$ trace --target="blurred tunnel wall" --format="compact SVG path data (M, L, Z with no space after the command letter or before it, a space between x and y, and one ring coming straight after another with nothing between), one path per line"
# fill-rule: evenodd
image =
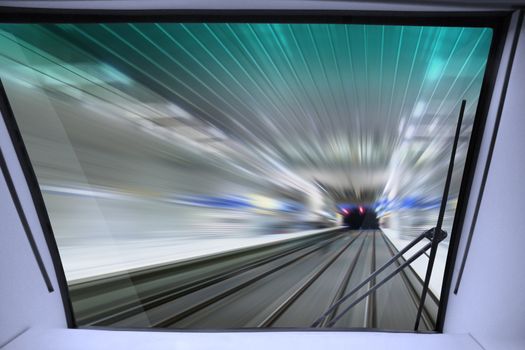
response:
M335 205L346 202L372 207L377 213L382 227L398 239L408 240L434 224L450 153L451 141L462 97L468 100L445 225L451 222L492 33L488 28L454 28L383 26L330 26L240 25L126 25L63 25L4 25L0 33L2 78L37 173L59 244L71 248L70 258L81 255L75 248L105 237L116 242L131 239L168 238L176 234L202 237L298 231L337 223ZM345 40L347 51L330 50L330 40ZM177 52L175 57L151 39L158 37ZM232 58L254 51L258 54L245 57L242 64ZM290 65L286 55L296 56L302 64ZM367 67L383 63L383 74ZM371 78L382 83L367 90ZM192 51L174 39L178 34ZM377 105L370 91L382 97ZM203 56L196 58L189 53L199 50ZM355 56L365 47L368 56ZM383 60L383 51L395 59ZM220 52L221 61L209 53ZM383 48L376 44L388 37ZM352 78L343 80L338 72ZM297 72L305 72L305 82ZM348 104L351 118L344 112Z

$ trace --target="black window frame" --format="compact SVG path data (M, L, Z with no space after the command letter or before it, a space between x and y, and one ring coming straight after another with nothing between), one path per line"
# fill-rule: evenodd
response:
M0 6L0 24L103 23L144 23L148 22L201 23L313 23L399 25L457 27L485 27L494 30L468 148L453 224L440 297L435 331L395 331L405 333L442 333L449 296L451 290L453 273L476 166L487 117L504 46L508 32L512 11L474 11L470 12L448 11L425 12L419 11L365 11L343 10L151 10L121 10L67 9L5 7ZM0 81L0 110L25 177L52 260L64 308L68 328L77 328L70 298L67 282L52 227L38 182L21 135L4 89ZM261 331L265 332L282 331L374 331L393 332L389 330L377 329L315 329L311 328L273 329L232 329L210 330L154 329L144 328L148 331L201 332ZM106 330L120 330L122 329L102 328Z

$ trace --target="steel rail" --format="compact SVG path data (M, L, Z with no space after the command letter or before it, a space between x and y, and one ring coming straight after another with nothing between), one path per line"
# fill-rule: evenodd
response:
M337 240L335 240L325 243L284 263L277 266L233 287L227 289L215 295L210 297L203 301L194 305L190 306L178 313L174 315L152 323L151 327L156 328L161 328L168 327L185 318L224 298L237 292L270 275L305 258L315 252L335 242Z
M356 267L358 260L361 255L364 246L366 241L366 236L362 241L361 245L357 253L354 258L350 264L348 269L339 286L330 304L330 308L343 296L345 291L348 286L350 280ZM337 307L325 318L324 318L319 327L324 327L335 315L337 313L338 307Z
M414 285L408 276L407 271L403 270L399 272L404 284L406 287L413 302L416 307L418 306L419 296ZM433 329L435 323L430 315L430 313L426 307L425 307L423 311L423 321L428 330ZM387 238L385 234L381 231L381 236L386 245L387 249L392 256L394 256L395 252L391 242ZM399 266L402 264L398 261L396 261L395 265ZM423 282L424 281L420 281L422 286ZM405 260L402 257L401 260Z
M408 244L395 256L390 259L378 269L355 287L351 291L341 298L333 305L322 314L312 325L312 327L318 327L324 319L330 314L343 302L352 296L356 292L364 286L370 281L382 272L418 243L425 238L428 237L428 231L422 233L415 239Z
M424 247L417 251L414 255L388 275L380 282L376 284L370 289L355 300L335 317L334 319L327 324L327 327L331 327L345 314L354 306L387 282L405 268L418 258L428 249L432 246L432 242L428 242Z
M367 298L365 311L364 326L368 328L376 328L376 317L375 317L377 305L376 304L376 293L374 292L369 293ZM374 229L372 237L372 252L370 260L370 273L374 272L376 268L376 232ZM371 289L375 286L376 282L376 278L375 277L370 280L369 285L369 289Z
M445 182L440 209L435 230L435 232L440 232L442 227L445 212L448 199L449 190L452 179L455 156L460 135L463 118L466 106L466 100L462 100L460 111L456 128L454 141L452 147L448 170ZM431 248L422 292L417 314L415 323L414 330L418 332L422 312L428 290L438 246L440 239L433 239Z
M250 263L216 275L210 278L206 277L186 284L185 285L174 288L130 302L119 307L119 311L113 313L107 316L83 323L89 326L108 326L115 323L138 314L179 298L196 291L210 286L236 276L249 270L274 261L286 256L313 246L320 243L323 237L315 237L317 238L303 243L296 247L292 247L275 255L264 257ZM325 244L327 239L334 241L340 238L339 236L325 238ZM342 232L336 231L328 234L338 235Z
M266 317L263 321L259 323L258 327L270 327L294 302L317 280L339 257L360 237L358 233L357 235L350 240L344 247L335 253L329 258L327 262L317 269L312 273L305 280L300 283L299 287L296 288L294 292Z

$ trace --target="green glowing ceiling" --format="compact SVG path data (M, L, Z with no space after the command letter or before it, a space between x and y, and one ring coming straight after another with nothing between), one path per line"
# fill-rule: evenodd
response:
M492 36L491 29L441 27L321 24L110 24L2 25L0 37L5 46L14 41L26 49L27 65L71 88L94 93L93 86L132 97L132 104L112 99L129 112L162 124L167 118L192 119L218 130L226 137L242 144L260 156L287 167L303 177L321 182L341 196L364 201L365 192L377 197L383 189L393 166L393 153L406 140L418 140L423 150L433 146L433 154L446 155L448 143L436 144L428 135L447 135L453 129L461 99L468 100L464 132L469 132L476 108ZM395 158L407 157L415 164L427 161L422 150L418 156L410 155L409 150ZM0 55L5 62L17 60L13 51L3 49ZM40 58L28 57L28 52Z

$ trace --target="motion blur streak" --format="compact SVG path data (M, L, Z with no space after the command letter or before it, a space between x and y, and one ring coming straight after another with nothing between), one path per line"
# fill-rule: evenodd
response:
M491 29L477 28L324 24L220 24L141 23L137 24L12 24L0 26L0 74L34 167L58 244L67 279L72 287L105 277L282 242L318 235L324 229L341 226L349 214L374 215L382 230L372 244L382 250L364 255L384 259L413 237L434 225L439 207L461 100L468 100L456 158L444 229L450 231L492 35ZM448 243L442 243L430 287L439 296ZM295 325L310 324L300 313L285 313L277 324ZM381 326L366 307L361 307L367 327ZM423 255L412 267L420 276L427 263ZM193 325L199 316L164 323ZM290 268L299 280L311 267ZM352 255L358 252L359 243L352 243ZM350 263L353 258L342 253L342 259ZM264 316L263 309L249 324ZM389 315L389 327L396 327ZM367 265L360 264L363 276ZM346 276L355 284L358 278ZM394 289L395 281L385 287Z

